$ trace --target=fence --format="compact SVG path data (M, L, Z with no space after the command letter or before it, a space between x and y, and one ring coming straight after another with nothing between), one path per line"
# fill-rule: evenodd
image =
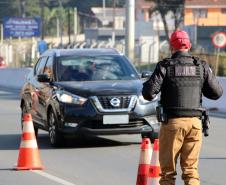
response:
M0 56L3 56L8 67L16 68L21 67L32 66L38 57L37 46L38 39L31 38L33 39L29 39L23 40L21 39L4 41L4 43L0 45ZM158 52L158 46L157 48L158 43L152 42L146 43L137 41L135 47L135 58L133 62L137 67L139 71L144 70L153 70L154 67L157 61L170 56L170 53ZM67 42L67 38L63 38L64 43L62 44L54 40L54 42L50 39L46 41L49 43L49 48L110 48L115 47L120 53L125 53L125 41L123 40L116 42L114 46L111 40L105 41L84 41L83 42L81 38L78 42L73 42L69 44ZM197 56L203 60L207 61L215 72L217 56L216 54L193 53L193 55ZM219 56L218 71L218 76L226 76L226 54L222 54ZM157 52L160 55L156 55Z
M17 39L5 40L4 43L0 44L0 56L3 56L8 67L16 68L21 67L32 66L35 61L37 60L38 56L37 45L38 39L33 38L31 39ZM66 49L79 48L116 48L120 53L125 53L125 40L116 41L114 45L111 40L103 41L88 41L90 40L85 41L81 39L76 42L71 42L73 43L68 44L68 40L65 36L62 40L62 44L59 39L54 38L44 39L47 41L49 48L62 48ZM149 39L149 42L145 41L146 42L137 41L135 44L135 57L133 63L138 66L139 66L145 63L148 64L156 63L158 60L157 42Z
M11 41L13 40L4 41L4 43L0 44L0 54L4 59L8 67L19 68L17 67L31 66L32 62L37 58L37 42L35 39L27 40L18 40L20 39Z

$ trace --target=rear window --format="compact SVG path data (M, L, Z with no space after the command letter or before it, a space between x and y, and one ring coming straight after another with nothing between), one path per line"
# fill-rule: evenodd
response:
M108 56L86 57L79 57L72 56L68 57L61 57L58 59L57 66L57 73L58 81L89 81L110 80L131 80L139 78L138 74L134 68L124 56Z

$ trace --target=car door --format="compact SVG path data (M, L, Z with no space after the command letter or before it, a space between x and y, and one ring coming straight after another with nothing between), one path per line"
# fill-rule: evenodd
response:
M47 82L42 82L39 91L39 106L41 119L46 121L47 119L47 106L50 99L52 95L52 87L51 83ZM44 67L43 74L47 74L49 77L51 82L52 80L53 82L53 57L48 57L46 64Z
M34 77L31 83L32 83L32 111L33 109L35 119L39 122L38 123L43 125L44 127L44 122L42 113L41 104L42 99L40 97L40 92L44 85L43 83L38 81L37 78L39 74L43 74L44 68L46 64L48 57L44 56L45 57L41 57L35 67L34 72Z

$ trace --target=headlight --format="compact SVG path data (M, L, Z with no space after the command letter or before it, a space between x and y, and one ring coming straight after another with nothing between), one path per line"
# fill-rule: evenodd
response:
M57 97L60 102L66 103L70 103L79 105L83 105L87 100L88 99L75 95L74 95L68 92L62 91L58 91L56 94Z
M140 97L139 95L139 100L140 104L144 105L150 103L151 103L158 100L159 98L158 94L152 101L145 100L142 95Z

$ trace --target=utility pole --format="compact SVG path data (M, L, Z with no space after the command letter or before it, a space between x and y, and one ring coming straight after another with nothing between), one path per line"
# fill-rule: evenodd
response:
M77 37L78 31L78 12L76 6L74 9L74 40L75 42Z
M22 0L21 3L21 13L23 18L25 18L26 17L25 6L26 3L25 0Z
M115 43L115 12L116 4L115 0L113 0L113 14L112 18L113 16L112 29L112 44L114 47Z
M41 39L44 40L44 1L42 0L40 0L41 15Z
M69 44L68 42L69 46L71 43L71 38L70 35L71 37L71 32L70 19L70 8L68 8L68 40Z
M135 0L127 0L126 3L126 55L133 63L134 61L134 55L135 37Z
M56 17L56 22L57 34L57 38L60 38L60 23L59 16Z
M3 44L4 37L3 28L3 24L0 25L1 29L1 44Z
M104 0L102 1L103 9L103 22L105 22L106 18L106 1Z

